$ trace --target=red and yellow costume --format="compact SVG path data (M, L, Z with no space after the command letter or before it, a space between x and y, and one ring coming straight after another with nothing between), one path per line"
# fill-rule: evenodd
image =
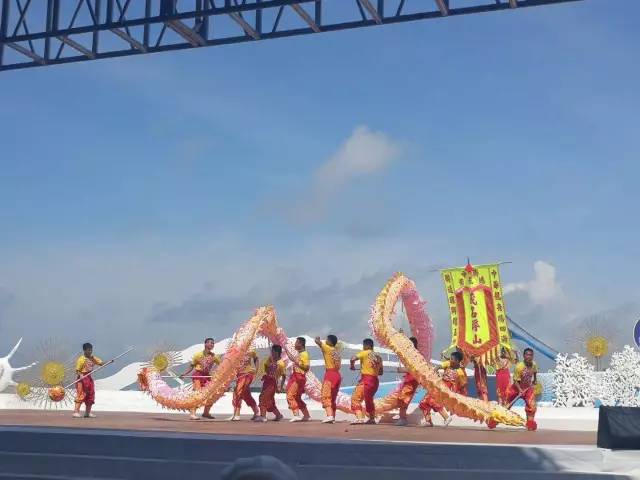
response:
M299 353L298 360L299 366L294 365L293 371L288 380L286 388L286 394L289 407L296 417L301 409L305 416L308 416L308 411L305 403L302 399L306 383L306 373L310 366L310 359L308 351L304 350Z
M214 365L218 365L222 362L220 356L210 351L203 350L203 351L196 352L192 358L191 366L195 371L192 377L193 387L196 390L200 390L210 382L211 378L210 378ZM205 404L205 407L212 407L213 402Z
M372 350L362 350L354 356L360 361L361 367L361 377L351 397L351 409L360 419L365 418L361 407L364 399L366 412L370 419L375 417L375 409L374 398L379 386L379 373L382 366L382 358Z
M243 365L238 371L236 378L236 384L233 393L232 406L239 411L243 401L255 412L257 411L257 405L255 400L251 394L251 385L255 377L256 371L255 367L258 357L255 351L251 349L248 353Z
M445 361L441 363L440 369L443 369L442 379L446 385L451 391L465 395L467 395L467 377L465 371L462 367L452 368L449 361ZM427 394L419 404L419 408L422 410L425 417L429 416L432 410L439 413L442 409L442 406L437 403L430 394Z
M508 392L511 382L510 367L511 361L507 358L501 358L499 362L498 367L496 371L496 390L498 401L501 405L505 405L509 403L507 399Z
M278 380L285 375L286 368L283 360L279 360L275 361L270 355L262 364L262 368L264 372L264 376L262 378L263 384L261 392L259 396L259 401L260 415L264 418L267 412L273 413L278 417L282 417L276 406L275 397L277 390Z
M322 404L323 408L331 410L335 416L336 410L336 400L342 380L340 373L341 357L339 353L335 347L329 345L323 341L320 346L323 356L326 369L321 390Z
M509 388L507 394L507 402L510 403L520 396L525 401L525 410L527 417L527 428L534 431L537 427L534 419L537 408L536 401L535 386L538 369L537 364L533 361L529 367L523 362L519 362L516 366L513 377L513 382Z
M77 378L83 377L82 380L76 383L76 397L75 402L78 407L83 403L90 408L95 402L95 385L91 373L96 365L100 366L104 363L100 358L93 356L89 357L82 355L76 360L76 370Z
M474 361L474 376L475 384L476 388L477 398L487 401L489 400L488 392L487 379L487 372L485 366L478 361Z
M406 373L399 388L389 396L390 404L393 404L392 410L396 408L400 409L400 416L403 417L406 415L406 411L412 400L416 392L419 385L418 381L409 373Z

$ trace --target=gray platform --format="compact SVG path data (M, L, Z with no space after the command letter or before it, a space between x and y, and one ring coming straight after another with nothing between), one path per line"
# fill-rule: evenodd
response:
M363 478L370 480L409 478L453 478L457 480L515 478L519 480L550 478L634 478L630 475L603 473L607 469L620 472L627 471L621 464L636 459L640 465L640 451L637 456L612 458L613 453L590 447L530 447L509 445L429 444L328 440L285 437L263 437L107 430L27 427L0 427L0 478L33 479L127 479L182 480L194 478L212 480L219 479L221 470L237 458L263 454L275 456L293 467L303 480L328 479L337 480Z

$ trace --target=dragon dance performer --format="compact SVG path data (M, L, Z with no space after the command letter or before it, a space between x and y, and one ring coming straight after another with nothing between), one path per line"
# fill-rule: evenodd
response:
M323 355L325 366L325 373L322 386L322 405L326 413L326 417L321 423L335 423L336 401L342 379L340 374L341 358L340 354L337 349L338 338L334 335L328 335L326 341L322 341L319 336L315 338L315 342L321 350Z
M286 389L287 400L293 415L291 422L307 421L311 418L305 402L302 399L306 383L306 374L310 367L310 360L308 352L306 350L306 339L303 337L297 337L295 344L295 350L299 353L297 360L290 357L290 359L294 365L292 373L289 378ZM300 412L302 412L302 417L299 416Z
M196 373L192 376L193 388L196 390L200 390L206 386L210 381L213 368L221 363L220 355L214 354L213 350L215 345L214 339L210 337L205 339L203 350L195 353L192 359L189 369L180 376L181 379L193 371ZM215 418L210 413L213 402L205 404L202 417L211 419ZM196 414L196 409L190 410L190 420L199 420Z
M465 395L467 395L467 377L464 369L461 365L463 358L463 354L458 351L451 352L450 360L442 362L438 370L443 370L442 377L445 384L451 391ZM429 392L419 404L419 408L422 410L424 417L422 425L432 427L433 425L431 414L432 410L440 414L443 418L446 426L451 422L452 418L444 409L443 407L436 402Z
M282 354L282 347L274 344L271 348L271 354L263 363L262 368L264 372L262 389L259 398L260 415L254 420L260 422L267 422L266 412L275 414L275 421L280 421L283 417L276 405L275 398L275 394L283 391L284 387L286 367L284 361L280 359Z
M398 426L404 426L408 425L407 410L416 392L419 385L418 381L413 377L405 367L398 367L397 372L405 374L399 389L391 395L390 402L394 402L393 408L399 408L399 418L395 425ZM416 337L410 337L410 339L416 349L418 348L418 341Z
M374 398L379 386L379 378L383 373L383 363L382 359L378 354L374 352L374 343L372 339L368 338L363 340L363 349L350 359L350 366L351 370L355 370L355 363L359 360L361 367L361 377L353 392L351 400L351 409L355 413L357 418L352 424L376 424L375 417L375 407ZM364 400L366 412L368 418L366 421L362 408L362 401Z
M250 350L243 364L237 373L235 387L233 393L232 403L234 410L233 416L228 419L231 421L240 421L241 406L243 401L253 410L253 414L252 420L255 420L259 415L257 404L251 393L251 386L255 377L256 372L258 365L258 357L255 350Z
M488 392L487 379L487 371L485 367L478 358L474 357L471 359L474 367L474 377L476 389L476 394L478 398L485 401L489 400Z
M523 352L523 362L519 362L516 366L513 377L513 382L508 390L507 396L507 400L511 405L519 396L525 401L525 412L527 416L527 421L526 426L528 430L533 431L537 429L537 425L535 421L535 414L537 410L535 388L537 381L537 375L538 369L537 365L534 361L534 351L530 348L526 348Z
M507 399L508 390L511 383L510 367L513 362L512 358L505 348L502 348L498 365L496 372L496 393L499 404L503 406L508 406L509 403ZM517 352L516 354L516 363L517 361Z
M95 388L94 381L91 375L90 375L96 365L98 366L103 365L103 361L99 358L93 355L93 347L91 343L83 343L83 354L76 360L76 374L78 379L83 378L76 383L76 397L73 418L81 418L80 409L82 404L85 403L85 418L95 418L95 414L91 413L92 406L95 402Z

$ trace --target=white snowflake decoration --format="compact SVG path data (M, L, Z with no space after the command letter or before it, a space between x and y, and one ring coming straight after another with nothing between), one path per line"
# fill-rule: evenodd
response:
M611 359L609 368L603 374L599 387L599 397L603 405L612 406L621 406L640 407L640 352L630 346L626 345L622 352L613 353Z
M561 407L593 406L596 395L596 379L594 366L588 362L586 358L576 353L570 356L563 354L557 354L555 368L551 371L553 379L555 394L554 406Z
M16 384L12 376L17 372L25 370L35 365L35 363L31 364L31 365L15 368L11 366L10 361L22 342L22 338L21 337L17 343L7 356L3 357L0 357L0 392L1 392L10 386L15 386Z

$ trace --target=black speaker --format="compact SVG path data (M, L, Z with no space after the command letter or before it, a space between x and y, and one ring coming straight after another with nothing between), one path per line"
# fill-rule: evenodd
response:
M640 450L640 408L636 407L621 407L601 406L599 409L599 415L597 439L597 446L601 448L614 449Z

